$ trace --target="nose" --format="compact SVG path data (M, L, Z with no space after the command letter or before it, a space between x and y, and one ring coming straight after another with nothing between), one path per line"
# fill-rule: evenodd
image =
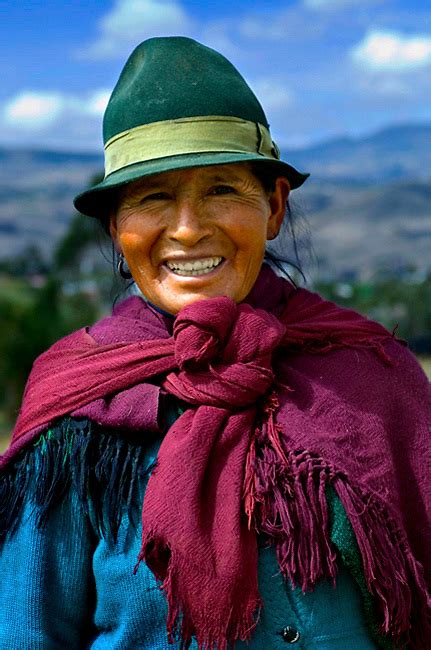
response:
M190 198L185 198L177 203L175 207L175 212L171 217L167 234L169 238L185 246L190 247L194 246L212 233L212 227L209 219L199 202Z

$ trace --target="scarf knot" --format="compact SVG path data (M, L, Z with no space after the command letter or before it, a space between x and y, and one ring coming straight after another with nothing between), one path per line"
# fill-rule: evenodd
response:
M164 388L184 401L198 405L209 405L229 409L249 406L270 389L274 379L272 368L273 351L282 343L285 329L279 320L264 310L255 309L245 304L238 305L229 298L221 297L207 302L207 309L203 310L201 305L193 304L182 310L174 325L175 357L179 370L168 375L164 383Z
M204 368L208 366L212 360L217 358L224 346L237 314L237 307L234 301L226 297L220 297L208 302L208 309L202 310L201 305L194 303L184 308L177 317L174 325L173 334L175 342L175 358L180 370Z

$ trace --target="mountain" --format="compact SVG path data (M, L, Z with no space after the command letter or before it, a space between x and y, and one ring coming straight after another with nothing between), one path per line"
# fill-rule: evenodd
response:
M54 244L64 233L73 213L73 197L89 184L91 178L103 169L103 160L99 155L49 151L0 149L0 259L13 256L30 244L36 244L48 255Z
M320 180L355 181L359 183L379 183L387 181L409 179L429 179L431 175L431 124L426 125L406 125L389 127L367 137L357 138L348 137L330 140L304 149L284 152L284 159L290 161L301 170L307 171Z
M318 261L318 267L313 273L321 275L345 277L357 276L368 277L376 270L401 271L407 267L416 267L423 273L431 270L431 182L418 180L403 180L359 187L356 183L338 182L317 182L298 191L294 204L298 213L304 213L312 234L312 242Z
M311 147L284 153L283 158L312 175L302 188L292 193L293 214L305 214L313 236L313 242L320 274L343 276L364 275L377 268L401 269L413 264L423 271L431 269L431 124L391 127L363 138L340 138L317 144ZM103 169L102 157L94 154L0 148L0 259L13 257L30 244L35 244L48 256L55 243L64 233L73 214L72 198L90 183L92 178Z

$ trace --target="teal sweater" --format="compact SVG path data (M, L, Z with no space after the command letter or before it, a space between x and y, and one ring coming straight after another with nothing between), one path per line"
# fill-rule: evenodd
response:
M95 424L65 420L58 427L44 434L39 441L15 466L16 478L9 501L10 530L0 548L0 603L2 614L0 625L0 649L59 650L84 648L113 650L179 648L179 643L169 646L166 637L166 605L164 596L150 570L142 562L135 576L133 572L140 546L139 512L151 468L156 458L160 440L152 440L144 449L135 441L94 430ZM377 647L370 633L360 587L352 575L357 557L350 540L342 539L352 534L340 502L332 492L329 496L332 539L340 549L339 573L336 588L326 582L320 583L314 592L305 594L286 583L280 575L273 548L259 540L259 584L264 608L251 642L237 644L236 648L277 649L292 645L296 648L323 650L370 650Z

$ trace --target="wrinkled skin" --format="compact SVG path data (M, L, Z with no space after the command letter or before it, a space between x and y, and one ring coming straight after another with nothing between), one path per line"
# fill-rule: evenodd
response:
M277 236L283 220L289 191L289 183L284 177L277 178L274 192L267 193L246 163L194 168L162 173L126 185L120 193L117 211L111 216L110 231L118 251L123 253L135 281L147 300L171 314L176 314L183 307L201 299L224 295L239 303L247 296L256 281L264 256L266 241ZM204 275L195 275L183 269L182 275L167 266L222 257L221 263Z

